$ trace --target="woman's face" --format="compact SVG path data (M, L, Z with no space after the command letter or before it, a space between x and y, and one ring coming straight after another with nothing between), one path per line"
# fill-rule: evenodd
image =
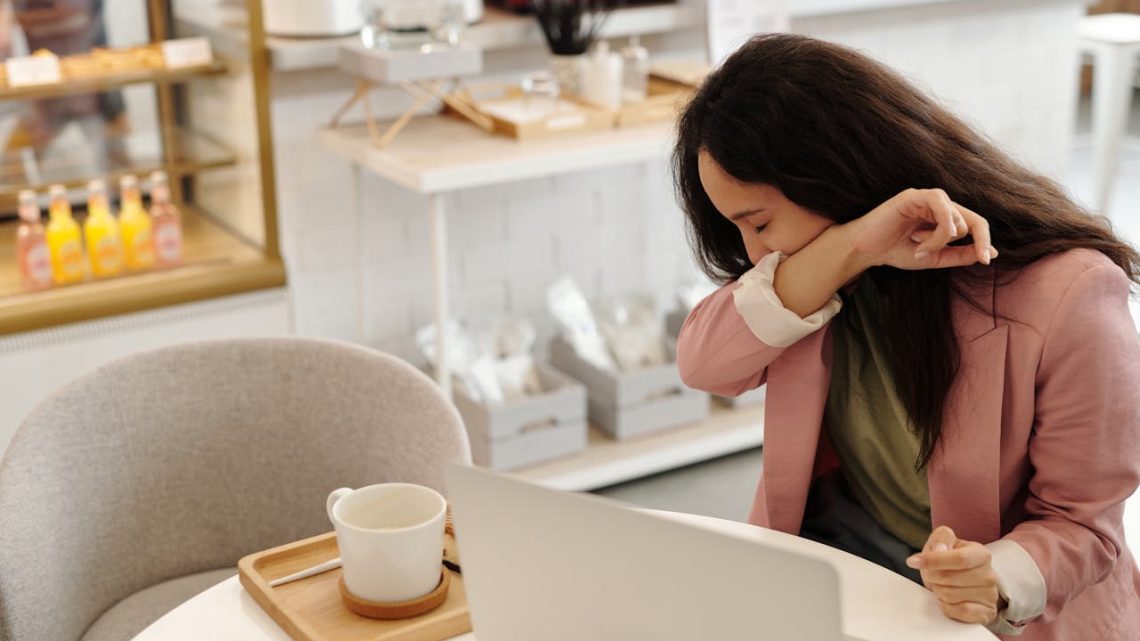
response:
M740 232L750 261L754 264L774 250L790 256L807 245L835 222L797 205L786 198L779 189L767 184L752 184L739 181L724 171L708 152L701 151L697 157L700 179L706 193L720 214L735 224Z

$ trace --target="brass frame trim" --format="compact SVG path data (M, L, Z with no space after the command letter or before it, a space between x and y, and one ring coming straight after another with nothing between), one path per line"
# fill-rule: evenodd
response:
M181 267L169 272L155 272L134 277L95 282L50 291L49 295L31 295L0 301L0 336L41 329L124 314L212 299L224 296L284 286L286 281L284 265L280 260L267 257L244 264L208 264Z
M270 56L266 43L266 35L264 30L262 0L246 0L249 29L249 48L251 69L254 81L255 108L258 125L259 158L260 164L259 169L262 187L262 200L264 227L265 251L268 256L280 260L279 235L277 211L276 175L270 107Z

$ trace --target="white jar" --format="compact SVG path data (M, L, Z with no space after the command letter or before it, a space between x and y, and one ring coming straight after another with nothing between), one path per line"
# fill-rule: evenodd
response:
M360 0L263 0L263 21L266 34L291 37L316 37L349 35L360 31L363 25L362 15L360 11Z
M595 46L593 51L590 55L583 84L583 97L589 102L605 109L616 110L620 109L622 105L622 60L620 55L610 52L608 42L600 41Z

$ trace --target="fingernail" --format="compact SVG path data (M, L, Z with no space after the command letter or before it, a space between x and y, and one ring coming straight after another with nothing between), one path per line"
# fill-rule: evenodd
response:
M926 257L929 255L929 251L919 251L914 254L915 259L921 259Z
M910 238L913 242L917 243L921 243L922 239L917 235L912 235Z
M923 559L918 555L912 555L906 559L906 566L916 569L922 568L924 566Z
M988 249L988 252L991 259L995 258L998 256L998 252L994 247L990 246Z
M933 546L932 550L935 552L945 552L950 548L944 543L938 543Z
M990 265L992 259L989 250L983 251L983 256L982 261L984 265Z

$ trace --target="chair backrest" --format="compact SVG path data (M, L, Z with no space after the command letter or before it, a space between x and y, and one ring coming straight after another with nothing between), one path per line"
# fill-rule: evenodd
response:
M75 381L49 398L23 422L0 465L0 641L69 641L78 638L104 610L138 590L175 577L232 566L246 554L330 530L324 505L330 490L390 481L416 482L444 491L443 469L450 463L471 461L467 437L458 414L431 379L398 358L350 345L309 339L289 338L222 341L192 344L127 357Z

